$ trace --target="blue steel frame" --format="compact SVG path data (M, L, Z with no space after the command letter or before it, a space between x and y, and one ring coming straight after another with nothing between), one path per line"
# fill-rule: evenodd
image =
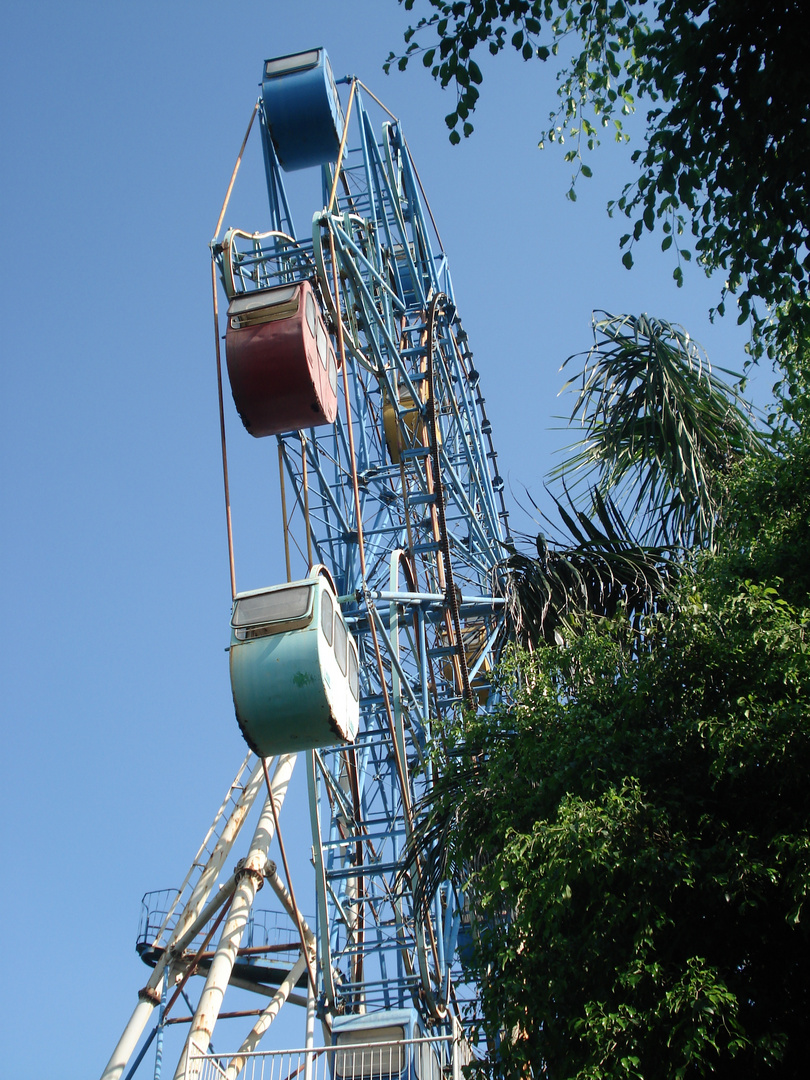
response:
M399 124L389 116L375 135L361 84L342 79L349 87L348 136L342 161L322 166L324 209L314 214L311 233L296 233L262 101L258 106L272 228L263 235L231 231L213 248L228 294L309 277L318 292L344 365L341 407L336 425L277 437L287 485L286 531L306 562L323 562L334 575L342 610L360 648L361 726L355 745L308 752L308 778L317 886L320 1000L325 1015L416 1007L428 1026L458 1010L451 984L461 900L447 884L424 913L413 902L415 871L403 872L405 848L429 801L432 767L424 751L457 707L486 708L490 694L486 677L503 607L492 586L508 524L479 378L456 308L448 264Z

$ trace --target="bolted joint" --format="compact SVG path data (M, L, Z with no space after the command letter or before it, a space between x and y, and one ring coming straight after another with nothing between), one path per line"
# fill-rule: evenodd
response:
M251 877L255 885L257 891L261 889L264 883L264 872L255 866L248 865L244 859L237 864L234 876L238 885L245 876Z
M148 1002L155 1006L160 1006L161 996L157 989L147 985L138 991L138 1000L144 1002Z

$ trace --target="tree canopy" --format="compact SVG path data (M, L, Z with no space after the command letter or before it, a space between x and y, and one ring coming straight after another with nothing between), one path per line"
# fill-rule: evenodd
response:
M584 598L574 619L556 617L552 636L538 620L533 652L513 651L495 681L502 702L490 715L459 716L438 754L437 798L421 841L423 862L434 882L449 874L464 886L472 914L473 946L464 953L469 975L479 986L478 1026L489 1050L482 1070L495 1077L551 1076L553 1080L722 1076L799 1078L805 1074L806 1016L810 1001L810 786L810 435L806 426L810 370L806 351L782 355L783 378L768 435L716 468L723 492L714 509L723 519L712 544L662 553L677 570L649 580L645 604L630 589L636 572L605 574L618 588ZM581 546L621 540L621 523L603 503L602 535L591 534L574 508L569 516ZM564 595L570 584L549 551L539 551L532 573L560 582L549 608L571 614Z
M647 107L645 143L632 154L639 173L611 206L628 217L632 227L622 239L625 265L632 265L631 247L645 232L661 228L663 247L676 253L675 278L682 281L682 263L694 254L707 271L722 271L727 290L738 295L740 322L755 315L755 329L763 330L768 309L794 305L793 319L805 320L808 285L810 279L808 173L810 166L810 67L806 64L810 30L802 0L553 0L398 0L408 9L431 8L406 33L406 49L388 60L403 69L417 55L442 86L455 89L455 108L447 117L452 142L471 134L482 83L481 52L497 55L514 48L525 61L538 60L555 67L559 104L551 113L539 141L561 143L577 174L592 175L582 151L595 148L605 128L622 139L625 116L643 102Z
M585 433L551 475L571 485L592 482L601 493L621 496L622 505L642 540L660 545L689 547L713 544L721 513L723 483L732 466L747 454L765 452L764 440L752 424L751 411L738 392L719 377L699 345L681 327L647 316L613 316L598 312L593 318L594 345L585 356L583 370L565 385L578 391L568 424Z
M739 468L733 484L734 510L720 551L700 556L672 587L667 609L651 615L643 627L644 649L628 650L624 615L591 621L562 647L517 656L501 675L509 704L490 716L460 721L445 768L438 814L452 817L449 860L464 866L478 942L471 971L480 989L482 1011L494 1075L521 1076L547 1068L551 1077L803 1076L810 988L807 896L810 891L810 599L806 566L810 565L810 457L804 437L775 462L765 456Z

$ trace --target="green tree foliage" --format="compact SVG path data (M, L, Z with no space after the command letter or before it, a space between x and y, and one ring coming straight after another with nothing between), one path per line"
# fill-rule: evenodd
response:
M749 0L469 0L421 0L431 11L406 32L406 52L388 57L402 69L417 55L442 86L455 88L456 107L447 117L452 142L469 135L483 77L477 56L514 49L526 60L539 59L555 67L560 102L539 142L566 143L566 155L586 177L592 174L581 152L596 145L604 128L623 138L623 119L641 100L648 105L645 144L632 155L639 174L612 205L633 223L623 240L625 265L632 265L631 248L645 230L662 229L662 247L676 253L675 279L682 281L682 263L695 253L707 271L722 270L729 290L738 294L741 322L754 315L761 330L766 312L754 310L757 299L772 309L806 298L810 279L808 173L810 166L810 66L805 62L810 42L810 23L802 0ZM418 7L414 0L400 0L408 10Z
M555 67L560 101L540 142L564 143L567 157L587 177L582 151L596 146L603 127L623 138L623 116L645 101L647 132L634 158L639 174L612 206L630 219L624 262L644 231L662 230L662 247L676 253L675 279L694 251L707 272L718 269L761 334L767 309L782 370L768 443L754 433L735 396L708 372L687 337L655 320L603 319L584 369L574 416L586 429L563 474L566 485L579 473L596 486L591 505L575 502L569 485L558 505L572 542L562 548L538 538L536 557L513 552L505 565L515 638L533 651L514 652L499 673L502 704L487 717L460 716L438 752L436 799L417 844L426 898L447 876L464 885L473 915L473 943L465 959L479 989L479 1024L488 1048L483 1071L497 1077L599 1078L802 1077L806 1074L810 892L810 459L810 362L804 344L810 337L807 171L810 164L808 22L799 0L751 0L420 0L429 11L409 32L400 68L416 55L457 98L448 120L452 142L470 134L482 82L481 49L496 55L512 49Z
M783 357L784 368L770 451L742 454L724 474L723 527L714 546L681 556L679 577L667 588L667 602L629 620L621 605L557 624L563 645L513 654L499 674L504 703L492 715L459 717L443 751L436 803L422 841L422 859L432 883L448 875L463 883L473 912L473 946L465 958L481 994L478 1022L489 1049L483 1071L497 1077L600 1078L805 1077L806 1018L810 1004L810 571L810 435L804 423L810 387L807 353Z
M806 903L810 886L810 605L805 568L810 560L810 469L805 446L780 461L749 469L736 485L737 509L732 542L717 554L703 556L675 587L667 611L651 617L645 629L646 649L630 656L623 617L592 623L566 646L519 656L505 676L512 701L493 716L460 723L442 787L451 862L474 870L468 883L479 943L471 971L478 983L493 1072L507 1076L539 1075L543 1066L555 1080L571 1077L805 1076L806 1014L810 1004L810 912ZM776 486L783 512L775 523L755 498ZM801 558L803 585L789 581L795 555Z

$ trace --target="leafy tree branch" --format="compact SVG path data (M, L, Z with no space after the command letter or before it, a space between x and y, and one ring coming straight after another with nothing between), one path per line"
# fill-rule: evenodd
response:
M707 272L721 272L725 283L716 309L722 314L727 293L737 296L740 323L752 320L758 349L770 341L771 313L790 304L804 334L810 276L808 173L810 166L810 67L806 64L810 33L802 0L750 0L550 0L421 0L419 7L431 9L407 31L404 52L390 55L387 64L404 68L417 55L441 85L455 90L455 109L446 117L453 143L473 132L472 116L480 97L483 75L477 56L515 51L526 61L539 60L554 67L558 100L539 139L540 145L569 142L565 154L587 178L592 172L582 159L583 148L595 149L605 128L623 140L625 116L643 102L647 105L645 142L631 156L639 174L608 207L630 219L631 229L621 240L625 266L632 266L632 248L645 232L661 231L661 246L677 257L673 275L681 285L684 262L694 257ZM419 0L400 0L409 11Z

